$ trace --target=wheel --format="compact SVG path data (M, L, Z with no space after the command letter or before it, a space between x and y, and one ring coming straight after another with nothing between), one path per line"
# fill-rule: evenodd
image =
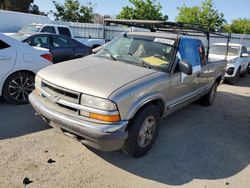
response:
M219 84L220 83L216 82L213 84L213 86L209 92L199 100L200 104L204 105L205 106L211 106L214 102L216 96L217 88Z
M19 72L9 76L5 82L3 89L3 96L6 101L12 104L17 104L19 105L28 103L28 95L33 91L34 87L34 76L28 73L23 72Z
M248 66L249 66L248 64L246 70L242 73L241 77L246 77L246 75L248 72Z
M134 157L140 157L146 154L150 149L153 145L155 141L159 131L159 126L160 114L158 106L150 105L144 108L136 114L136 115L129 124L128 132L129 134L127 139L125 142L123 149L124 152Z
M230 84L234 85L237 81L240 75L240 68L239 68L236 73L234 77L230 78L226 78L226 82L227 80Z

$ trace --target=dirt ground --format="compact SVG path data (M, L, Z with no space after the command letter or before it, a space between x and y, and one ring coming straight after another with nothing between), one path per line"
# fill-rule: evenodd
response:
M40 117L36 117L30 105L20 106L12 106L0 100L0 187L25 187L22 182L26 176L32 181L27 187L108 187L190 187L209 188L226 187L249 188L250 182L250 74L245 78L240 79L235 86L224 84L219 87L217 97L214 105L210 107L204 107L194 103L161 121L161 128L159 136L152 150L144 157L137 159L128 157L120 151L108 153L99 152L84 146L80 143L53 130L43 122ZM50 158L55 163L47 163Z

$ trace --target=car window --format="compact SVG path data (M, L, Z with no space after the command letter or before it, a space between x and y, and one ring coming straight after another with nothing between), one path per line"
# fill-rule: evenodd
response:
M201 58L199 53L197 44L197 40L192 39L188 38L189 39L186 38L182 39L181 39L180 43L179 52L181 60L189 62L193 67L196 66L201 65Z
M40 31L43 32L52 33L56 33L55 28L51 26L46 26Z
M41 47L47 48L51 45L50 44L49 36L34 36L36 37L31 37L31 38L25 41L27 43L32 46Z
M71 34L69 29L64 27L58 27L58 30L59 34L64 35L71 37Z
M0 50L5 49L11 47L9 45L1 40L0 41Z
M197 40L198 52L199 52L201 65L206 65L206 56L205 49L203 43L199 40Z
M245 46L242 46L242 53L240 54L247 53L247 50Z
M53 39L53 46L56 47L69 47L74 45L73 42L70 41L70 40L65 37L61 36L54 36Z

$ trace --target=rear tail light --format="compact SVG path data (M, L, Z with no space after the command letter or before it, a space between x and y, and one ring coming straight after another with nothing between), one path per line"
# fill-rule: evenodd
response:
M43 54L40 56L46 59L51 62L53 62L53 58L51 54Z

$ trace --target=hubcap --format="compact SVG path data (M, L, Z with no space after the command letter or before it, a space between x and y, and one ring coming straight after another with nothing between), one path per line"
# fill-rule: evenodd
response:
M138 138L138 142L140 147L145 147L150 143L153 138L153 136L155 132L156 121L154 117L152 116L150 116L146 118L141 127L139 133Z
M9 92L10 96L14 98L15 100L20 101L26 101L28 99L28 95L33 91L34 87L34 81L27 77L23 77L21 76L12 80L9 85Z

